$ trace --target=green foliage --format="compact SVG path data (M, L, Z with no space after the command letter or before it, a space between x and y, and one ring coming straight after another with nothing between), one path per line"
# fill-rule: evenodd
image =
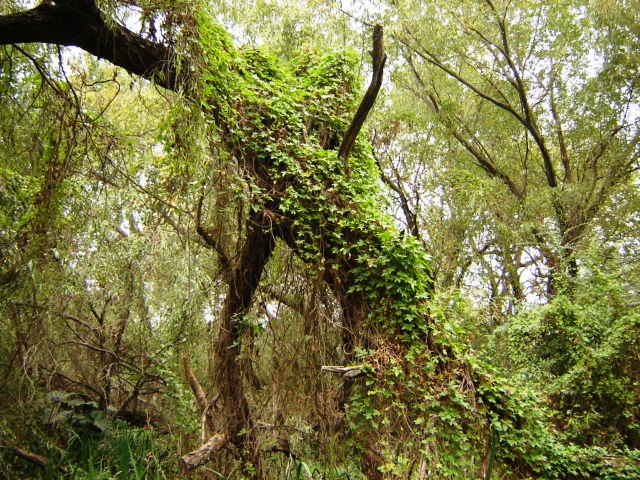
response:
M69 428L73 433L89 436L92 434L104 434L110 427L105 417L105 413L99 409L96 402L81 398L77 395L71 392L54 391L49 394L50 398L50 405L43 411L43 418L46 424L56 429L59 424L62 428Z
M551 396L551 405L557 409L556 420L569 438L589 444L638 447L640 438L639 422L639 374L630 359L637 357L639 349L640 318L634 308L629 306L618 279L595 270L577 281L565 294L557 296L549 304L533 309L526 310L498 332L499 338L506 338L517 373L524 381L535 382Z
M480 398L489 411L491 426L497 440L497 452L503 463L501 468L516 475L531 478L558 479L607 478L633 479L640 473L637 450L618 450L595 446L587 446L569 441L549 428L552 413L541 403L539 394L524 387L510 388L501 380L486 381L493 377L488 377L479 389Z
M407 62L395 70L387 107L381 114L376 142L391 194L396 197L406 221L413 219L434 260L438 283L445 287L464 287L482 303L489 303L496 322L504 312L515 313L514 303L526 300L528 291L544 299L554 292L554 273L573 268L571 259L580 258L593 238L603 234L618 241L629 222L624 200L636 197L638 119L635 113L639 100L636 87L638 63L636 52L637 30L628 23L638 16L634 9L610 2L580 2L570 5L542 1L504 2L414 2L392 3L382 16L396 32L390 48ZM629 19L613 24L622 11L633 11Z
M375 182L377 174L365 149L354 154L354 178L348 177L335 150L347 124L346 110L337 102L353 91L348 60L332 56L314 62L292 63L295 81L290 70L276 67L274 61L254 50L235 56L240 78L233 83L234 89L223 92L221 99L233 98L234 120L222 122L221 140L230 154L245 162L248 151L271 169L274 186L270 192L264 185L252 185L254 209L267 206L277 197L277 213L292 223L297 252L304 261L321 271L344 268L344 258L350 259L351 288L348 293L362 295L370 306L367 327L378 331L373 345L360 351L360 359L368 365L365 388L352 394L347 410L355 441L354 450L362 449L373 431L384 432L379 448L388 461L381 469L392 475L408 474L416 468L415 458L426 454L429 467L443 479L474 475L489 450L499 455L502 469L524 474L531 473L547 478L584 477L600 470L603 475L621 475L626 468L631 475L636 467L592 463L595 452L562 442L547 430L549 416L533 394L521 395L482 374L483 367L470 368L458 359L467 351L446 316L431 316L428 301L433 290L429 263L422 244L413 238L398 234L374 206L379 194ZM217 100L222 84L209 89ZM320 131L309 127L314 121L324 126ZM367 237L367 242L352 240ZM277 190L282 183L287 190ZM554 360L564 364L566 359Z
M636 285L585 261L583 245L598 232L631 259L636 240L633 165L637 143L637 121L626 116L636 102L637 58L633 34L637 28L616 6L599 13L586 4L574 9L537 2L501 5L492 14L490 2L394 3L387 13L399 21L398 34L410 31L420 53L431 50L479 89L515 106L520 100L511 77L518 68L555 168L564 168L564 184L550 192L529 130L494 104L487 106L452 76L415 63L404 72L398 63L395 79L417 96L389 96L390 117L378 121L387 130L376 146L393 158L400 201L403 184L414 169L428 177L427 202L417 185L410 199L423 214L423 239L401 233L380 207L388 205L379 186L378 156L361 136L348 163L336 153L359 98L358 53L282 50L301 40L273 32L274 48L238 48L201 2L139 2L145 29L158 20L195 80L180 96L163 98L94 65L90 80L81 73L48 78L9 48L0 57L0 105L3 109L0 175L0 237L2 286L0 351L5 403L24 407L42 391L51 391L42 412L21 426L17 414L1 417L0 430L12 445L24 444L49 457L49 479L65 467L68 478L174 478L177 461L169 453L194 448L199 419L180 371L180 353L191 352L199 378L211 390L204 372L225 285L223 256L233 260L252 215L262 213L290 250L274 257L263 294L288 293L281 267L295 251L291 278L309 283L286 314L254 310L235 319L242 332L242 355L237 359L249 384L252 415L290 430L297 459L268 454L267 463L290 478L364 478L356 461L335 458L353 452L365 465L372 451L380 455L380 469L386 477L475 478L497 476L512 478L637 478L639 429L637 356L640 318L632 307ZM131 427L109 419L119 408L138 402L158 411L174 435ZM546 304L520 308L526 296L520 276L527 255L539 276L555 276L557 292ZM364 364L361 380L314 380L306 371L343 359ZM335 402L340 387L346 404L331 428L308 413L308 405ZM278 6L259 2L250 13L263 9L265 17L287 19L285 30L297 35L310 25ZM506 18L516 66L507 64L497 45L499 18ZM567 251L566 265L580 265L576 275L566 280L547 268ZM435 295L432 260L424 246L429 244L443 286L467 286ZM221 456L229 477L255 466ZM13 476L33 470L13 458L2 473ZM471 144L489 153L493 164L475 165ZM352 332L344 311L362 305L362 316ZM559 125L571 150L568 160L560 156ZM199 232L209 223L220 245L214 246ZM453 134L469 142L464 148L443 136ZM505 324L488 340L486 331L501 321ZM470 300L490 297L486 310ZM45 63L54 63L43 50L35 50ZM100 2L117 14L118 2ZM319 278L331 284L321 295ZM480 277L489 295L478 294ZM25 434L42 431L41 442ZM336 434L344 421L351 430ZM481 349L482 363L470 345ZM594 55L601 64L589 69ZM558 111L544 111L550 101Z
M353 291L363 293L371 305L375 306L372 310L372 322L400 335L401 339L409 345L419 345L421 339L425 338L428 331L428 306L426 302L430 297L432 289L430 269L427 256L422 245L415 238L404 235L400 236L394 231L385 231L380 236L381 244L378 250L372 245L363 248L357 260L358 264L353 270L354 279Z
M71 441L60 464L68 473L68 478L81 480L98 479L165 479L176 474L175 459L170 457L163 442L150 432L123 426L116 426L112 433L102 438L85 437L79 436ZM53 475L49 478L59 478Z

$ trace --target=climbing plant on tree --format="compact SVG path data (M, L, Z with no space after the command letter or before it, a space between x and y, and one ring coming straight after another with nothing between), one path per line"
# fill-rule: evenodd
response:
M384 60L381 31L377 29L374 45L374 80L351 124L349 120L356 105L356 80L352 59L346 53L296 61L285 69L258 51L237 52L224 29L210 22L199 9L183 17L184 48L193 54L188 63L173 62L169 49L137 37L116 24L110 24L94 2L47 2L30 11L3 18L4 42L37 41L76 45L157 81L161 85L185 92L191 105L214 121L208 139L231 162L236 162L251 194L244 237L236 257L222 263L229 286L223 308L213 356L214 386L219 399L214 406L212 436L203 449L182 458L187 469L198 465L230 441L246 453L250 464L259 468L259 453L252 441L252 421L243 386L239 362L243 317L248 312L264 268L273 251L277 239L281 239L328 282L343 310L347 350L371 343L369 336L361 333L369 314L369 303L379 301L379 315L389 315L393 320L385 326L394 340L409 344L426 337L426 304L430 283L425 255L411 240L399 236L376 210L376 174L366 147L355 140L380 85ZM75 23L80 30L68 36L69 29L55 33L51 26L63 21ZM36 37L18 38L22 22L29 22ZM199 224L198 231L208 244L215 246L215 239ZM368 467L375 476L378 465L372 456ZM197 42L186 35L198 33ZM383 275L387 261L391 268ZM40 22L48 28L37 29Z
M531 446L546 452L555 445L539 424L525 436L525 407L480 365L471 366L456 333L448 330L440 312L431 312L432 281L427 253L415 238L400 233L379 209L378 172L368 144L357 137L380 87L385 60L381 27L374 28L372 83L360 102L354 57L347 52L304 55L285 64L256 49L237 49L224 29L210 18L202 4L141 5L171 38L164 44L136 34L114 20L119 2L98 3L91 0L62 0L42 3L33 9L0 17L0 45L40 42L76 46L182 95L185 101L165 142L185 167L197 156L210 155L234 167L246 207L238 210L236 252L222 242L219 229L206 223L206 184L197 202L195 220L200 241L217 253L227 291L219 315L210 364L212 391L204 390L185 359L185 370L205 422L206 437L203 446L181 458L185 471L202 465L225 448L240 455L246 475L262 476L262 452L256 436L255 414L248 399L241 355L246 336L247 318L266 267L278 243L285 245L330 289L341 311L342 343L349 363L360 365L344 369L344 386L339 399L355 450L361 454L363 472L370 478L414 472L423 478L429 469L446 468L450 476L479 471L488 441L492 459L495 452L516 471L527 474L553 468L561 473L576 466L559 450L550 467L528 452ZM430 463L431 456L466 442L472 455L460 448L451 455ZM487 436L491 429L500 433L499 438Z

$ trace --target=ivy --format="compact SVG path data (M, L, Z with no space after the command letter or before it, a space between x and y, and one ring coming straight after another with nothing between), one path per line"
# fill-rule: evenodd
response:
M379 173L367 142L358 142L349 160L351 174L347 173L337 151L358 99L356 57L352 52L310 53L284 64L259 48L236 49L223 29L203 16L198 16L198 44L193 48L199 69L198 106L217 119L215 133L207 132L210 149L224 152L225 160L236 162L252 212L267 212L275 225L285 225L291 230L290 244L303 262L321 276L334 272L348 283L347 295L364 300L367 306L367 345L358 345L357 359L365 365L364 387L353 392L345 409L358 452L375 431L386 463L380 468L387 473L400 476L412 470L412 458L427 457L435 475L445 478L463 478L475 475L489 449L501 460L502 468L550 478L584 477L600 467L606 476L609 466L591 461L593 452L562 441L547 429L550 414L530 392L515 392L488 367L478 362L466 344L454 313L434 302L430 260L421 241L398 231L380 208Z

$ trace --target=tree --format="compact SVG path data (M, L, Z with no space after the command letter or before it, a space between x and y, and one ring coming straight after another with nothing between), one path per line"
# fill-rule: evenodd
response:
M180 238L162 226L163 218L150 208L159 200L143 193L139 183L154 143L145 132L157 130L160 119L152 116L146 108L163 106L160 98L106 65L92 72L101 80L95 82L72 61L60 62L56 50L27 47L2 49L2 106L2 169L0 174L2 273L0 313L2 324L3 439L20 444L43 445L49 432L67 440L70 446L66 455L49 454L49 463L54 465L78 454L70 428L105 428L105 416L142 426L160 421L159 408L147 400L161 397L168 407L162 423L188 418L180 401L181 383L169 371L177 345L202 335L197 315L202 298L194 294L207 280L195 286L190 274L198 270L181 256ZM21 476L27 472L10 471L14 459L3 455L1 475ZM162 181L149 175L147 189ZM75 412L79 407L96 411ZM42 423L33 422L41 414ZM135 114L136 124L128 121Z
M418 5L410 2L392 3L390 18L397 19L395 37L407 61L395 72L396 88L375 139L386 182L403 205L410 205L406 225L413 226L433 254L440 287L465 289L489 307L489 315L477 308L476 345L492 344L490 362L497 366L502 358L504 375L523 378L546 394L558 428L582 442L635 446L637 413L632 406L638 397L634 369L626 370L624 359L635 356L635 320L626 314L637 306L635 275L638 265L631 252L627 228L635 224L638 179L637 55L626 53L636 50L639 29L619 17L622 5L600 2L570 6L533 2L485 2ZM505 334L516 340L503 350ZM626 331L624 348L618 342L620 331ZM607 309L598 304L604 297Z
M578 274L580 255L595 232L602 210L637 177L640 132L636 110L639 101L637 83L637 28L630 19L620 20L621 6L603 2L553 6L545 2L468 2L452 5L433 3L426 6L405 2L393 5L390 11L397 18L395 36L408 67L398 75L398 85L431 114L436 124L432 127L459 145L450 149L451 182L461 168L480 178L495 179L503 188L492 187L487 180L478 180L501 201L486 205L497 227L480 242L485 254L496 251L508 272L510 295L522 300L526 290L517 277L526 267L547 279L547 295L557 293L553 278L564 273ZM501 240L500 225L513 233Z
M3 16L1 43L40 42L79 46L89 52L174 90L183 89L194 105L214 121L215 147L237 163L254 196L246 218L240 248L233 258L227 258L214 236L198 223L197 230L203 240L217 251L229 287L222 310L218 338L213 354L214 384L220 399L213 407L216 421L211 427L213 434L203 449L183 458L186 469L198 465L231 441L243 452L248 447L248 458L255 467L260 464L251 436L254 432L239 362L244 317L248 312L265 266L274 251L276 239L281 239L303 259L316 265L342 308L345 326L345 343L350 351L369 338L358 333L369 315L369 300L394 287L389 278L368 292L363 282L378 260L378 252L392 248L406 251L408 275L403 286L415 294L411 305L399 305L386 298L384 310L411 308L389 324L396 337L416 338L427 334L425 303L430 287L425 255L410 242L385 229L383 219L372 210L371 199L375 191L375 178L366 149L353 143L375 96L384 63L380 32L375 43L374 67L376 78L350 129L345 120L353 107L355 82L347 56L330 56L314 65L302 63L287 72L257 51L238 52L220 27L207 23L201 12L183 18L180 34L190 34L188 21L197 22L202 38L193 51L200 57L187 63L169 47L147 40L112 21L91 1L44 2L31 10ZM371 457L368 468L375 477L378 466ZM189 148L176 137L176 148ZM305 82L295 81L293 75L307 78ZM317 204L318 194L327 202Z
M166 209L161 205L154 211L182 236L210 251L225 285L209 367L211 389L203 388L186 357L183 367L196 399L206 434L201 448L181 458L187 471L207 462L224 448L240 456L246 476L263 476L255 406L250 403L252 366L241 360L252 347L252 308L265 271L276 268L274 257L277 247L293 252L310 277L331 291L331 301L341 311L341 342L346 366L327 366L327 371L343 373L343 385L337 401L344 414L344 427L361 456L363 472L370 478L382 478L385 472L422 476L442 468L450 475L478 475L497 451L505 466L525 475L551 468L556 474L596 468L581 456L578 467L538 423L522 434L532 413L504 385L466 354L461 341L444 320L445 310L431 311L432 277L425 249L414 237L399 232L379 209L378 173L368 144L357 137L363 122L375 99L385 61L381 28L374 28L373 81L359 105L353 56L343 52L303 56L283 64L258 49L236 49L224 28L212 22L203 5L141 3L140 24L149 32L137 35L115 20L125 3L98 4L90 0L61 0L0 17L0 44L45 43L76 46L183 95L162 140L172 159L164 185L168 194L185 199L186 208ZM203 158L212 158L206 181L194 183L188 171ZM543 465L531 452L552 450L555 461ZM305 313L305 303L287 300L282 290L269 293ZM174 216L185 211L197 239ZM237 193L234 220L223 207ZM438 464L430 461L430 452L447 451ZM234 227L231 236L221 228L221 219ZM618 467L596 464L607 472ZM468 445L473 454L455 446ZM488 431L501 431L499 439ZM149 40L160 35L164 41Z

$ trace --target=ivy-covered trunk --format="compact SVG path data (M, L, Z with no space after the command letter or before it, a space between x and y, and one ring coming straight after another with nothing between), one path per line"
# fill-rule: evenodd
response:
M343 348L350 363L376 361L383 367L385 362L372 353L388 343L396 353L428 344L427 303L432 285L426 254L416 240L396 230L380 208L382 197L378 189L378 171L367 143L355 143L352 121L359 98L354 58L345 53L302 59L285 67L258 51L236 51L221 28L200 17L199 22L200 42L197 47L200 71L194 100L215 120L217 130L211 135L213 144L236 162L253 196L242 249L226 274L229 284L211 365L217 401L210 416L215 448L208 444L201 456L184 458L188 469L196 466L229 441L241 452L247 451L255 473L260 474L259 446L253 443L253 421L243 386L243 373L239 360L243 338L242 320L251 307L260 277L278 238L282 241L329 286L342 310ZM370 478L379 478L382 459L375 433L364 434L364 430L358 432L364 446L363 463ZM350 403L353 380L347 378L338 402L343 408ZM346 154L338 155L350 133L353 138ZM381 49L381 32L377 32L378 49ZM378 69L382 69L381 54L378 50ZM369 89L369 107L374 102Z
M235 164L251 196L239 253L223 268L228 285L211 360L212 392L208 397L185 366L209 434L202 447L182 458L186 470L202 465L226 446L243 456L247 474L261 475L259 446L255 440L254 422L244 383L241 361L244 321L277 240L282 240L331 290L342 310L343 346L348 361L362 365L347 378L339 402L345 414L344 428L350 431L362 456L363 467L369 478L380 478L391 446L380 441L386 436L402 441L408 435L394 430L405 409L413 422L413 396L397 386L411 375L424 386L432 364L444 371L449 358L445 348L437 349L431 333L428 305L432 284L427 255L418 241L395 228L390 218L382 213L378 170L367 141L355 141L381 82L383 60L381 31L377 29L374 45L374 79L361 104L356 55L345 52L303 56L285 66L257 50L236 50L225 31L198 10L185 20L185 29L193 28L184 49L190 49L189 65L183 65L178 76L176 63L156 61L160 49L141 38L134 52L150 52L151 56L124 57L120 49L106 49L99 39L121 35L124 45L137 40L118 26L110 25L92 1L72 0L43 4L29 12L1 19L0 43L7 41L6 33L34 21L55 24L63 15L71 26L62 31L34 28L29 40L77 45L176 90L185 90L194 109L208 118L201 126L212 150ZM96 32L97 44L85 35L88 29ZM398 379L396 384L386 379L391 373ZM130 68L133 61L146 64ZM198 230L207 242L206 231Z

